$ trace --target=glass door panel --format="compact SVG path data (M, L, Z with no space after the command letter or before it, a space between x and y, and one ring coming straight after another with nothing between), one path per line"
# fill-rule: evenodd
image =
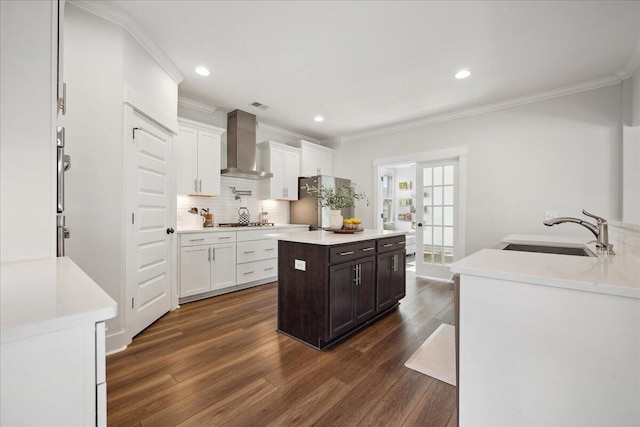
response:
M417 188L423 191L417 191L416 227L416 273L420 275L445 279L449 279L452 275L449 270L449 266L453 261L457 214L456 192L457 180L457 161L444 161L441 162L418 163L416 167Z

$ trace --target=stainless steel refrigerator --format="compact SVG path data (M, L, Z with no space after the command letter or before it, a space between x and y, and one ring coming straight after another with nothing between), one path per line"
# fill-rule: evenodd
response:
M291 201L290 210L290 222L296 224L309 224L311 230L320 229L329 229L329 224L330 210L328 207L320 208L317 202L317 198L309 194L306 189L307 184L311 187L318 187L338 188L344 185L351 185L351 180L329 176L321 175L312 177L298 179L298 201ZM341 209L343 218L348 218L353 217L354 207Z

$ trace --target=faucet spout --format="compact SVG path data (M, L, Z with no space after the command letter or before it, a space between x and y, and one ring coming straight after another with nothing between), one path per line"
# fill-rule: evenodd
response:
M596 247L600 250L607 253L613 254L613 244L610 244L608 240L608 227L607 220L601 217L592 214L583 209L582 213L597 220L597 224L593 224L578 218L568 217L559 217L544 221L543 224L547 226L552 226L564 223L575 223L588 229L596 238Z
M599 231L597 226L588 222L578 218L568 217L558 217L542 222L547 226L553 226L558 224L567 223L575 223L584 227L594 234L597 239L599 236Z

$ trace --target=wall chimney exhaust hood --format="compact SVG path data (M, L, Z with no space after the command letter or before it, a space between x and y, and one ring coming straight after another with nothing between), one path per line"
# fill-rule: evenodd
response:
M274 177L272 173L257 170L256 165L256 116L240 110L236 110L228 113L227 130L227 168L221 170L221 176L227 176L254 179L261 179Z

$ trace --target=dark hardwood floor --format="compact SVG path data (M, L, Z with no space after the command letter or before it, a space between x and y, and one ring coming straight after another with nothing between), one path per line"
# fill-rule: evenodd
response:
M277 287L275 283L183 305L180 309L167 314L137 336L125 351L107 357L108 421L109 426L263 426L315 425L321 426L456 426L454 387L407 368L403 364L441 323L453 323L453 290L449 284L416 278L414 273L407 272L407 294L398 309L346 341L324 352L319 352L276 332Z

